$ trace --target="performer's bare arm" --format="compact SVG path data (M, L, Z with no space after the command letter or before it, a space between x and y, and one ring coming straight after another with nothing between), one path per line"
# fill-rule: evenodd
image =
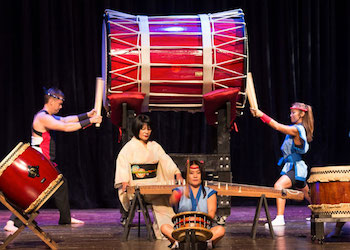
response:
M53 116L45 114L46 113L41 113L36 116L34 121L33 124L33 128L39 131L50 130L62 131L67 132L71 132L76 131L82 128L81 124L78 122L73 122L67 123L60 120L56 120ZM101 116L95 116L90 118L89 117L90 123L96 123L101 122L102 118Z
M217 196L218 195L214 194L208 198L207 201L208 211L208 215L212 218L214 218L216 213L217 207Z
M292 126L289 126L279 123L273 119L271 119L271 120L268 124L269 126L278 131L282 133L290 135L294 137L294 140L297 145L298 145L302 144L302 140L300 138L299 133L296 127ZM264 113L261 110L257 109L253 109L251 108L252 115L259 118L262 117Z
M178 196L182 194L178 194L179 191L174 190L171 195L169 199L170 206L171 205L176 205L179 201Z
M65 123L78 122L79 120L78 115L70 115L72 116L60 117L60 120ZM90 110L92 111L87 112L88 117L90 118L96 115L97 113L95 109Z

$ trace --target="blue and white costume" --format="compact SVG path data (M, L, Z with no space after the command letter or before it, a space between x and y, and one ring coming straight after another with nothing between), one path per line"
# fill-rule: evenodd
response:
M294 137L290 135L286 135L285 139L281 147L281 149L283 156L279 161L278 164L280 167L283 163L284 165L282 169L281 175L283 175L294 168L295 172L295 179L299 181L305 181L307 176L308 171L308 167L302 159L302 154L304 154L309 150L309 145L307 141L306 132L305 128L300 124L294 124L293 126L297 128L300 137L302 141L302 145L297 147L294 143Z
M208 187L204 187L207 196L203 197L202 185L201 185L196 196L195 198L193 194L191 187L190 190L190 197L188 198L184 195L182 195L177 208L177 213L190 211L194 211L208 213L208 209L207 202L208 198L217 193L218 192ZM173 190L181 191L183 194L184 192L186 187L182 186L183 187L178 187Z

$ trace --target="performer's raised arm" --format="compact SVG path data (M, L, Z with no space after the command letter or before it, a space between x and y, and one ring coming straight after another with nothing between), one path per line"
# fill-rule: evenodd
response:
M88 112L82 113L77 115L73 115L62 117L60 117L60 120L65 123L77 122L85 120L93 117L97 115L97 113L95 109L93 109Z

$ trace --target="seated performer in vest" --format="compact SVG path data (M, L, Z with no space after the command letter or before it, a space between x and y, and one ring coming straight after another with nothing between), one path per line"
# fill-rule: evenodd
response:
M102 121L102 117L97 115L95 110L82 114L63 117L57 116L56 115L62 107L64 99L64 95L62 91L56 88L51 88L45 91L43 108L35 115L32 125L32 139L31 143L33 148L37 150L43 154L56 166L54 162L55 158L55 140L54 131L72 132L84 128L93 123L99 123ZM70 223L81 224L85 222L72 218L70 212L67 180L64 177L64 182L52 197L60 213L59 224L72 224ZM23 224L20 220L13 215L12 215L4 228L7 231L14 232Z
M142 185L168 184L173 181L175 176L177 180L183 181L181 173L171 158L167 155L163 149L157 142L149 140L152 131L150 118L146 115L138 115L133 122L132 126L132 130L134 137L127 143L124 146L119 153L116 163L115 182L115 188L118 188L119 198L122 205L126 211L128 211L132 197L127 195L126 190L127 186ZM157 238L161 240L162 236L159 229L161 225L171 223L171 219L174 214L172 207L169 204L167 195L144 195L145 201L152 204L155 222L153 227Z
M214 218L216 213L217 207L217 192L209 187L205 187L203 183L204 182L203 178L205 175L204 169L201 163L195 160L194 160L189 163L189 170L186 170L185 176L187 176L188 180L187 186L182 186L174 189L169 201L171 205L176 206L178 213L190 211L194 211L207 213L211 218ZM225 230L223 226L215 226L210 229L213 234L212 238L208 242L208 248L211 248L216 245L219 240L224 236ZM172 224L166 224L161 227L161 232L168 238L171 243L171 248L177 248L178 244L172 236L172 232L174 231Z

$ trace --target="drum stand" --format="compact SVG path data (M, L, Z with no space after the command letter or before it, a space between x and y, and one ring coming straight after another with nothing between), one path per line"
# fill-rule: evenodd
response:
M312 241L317 241L317 243L323 244L325 238L324 231L324 222L329 222L333 223L342 222L346 222L350 221L350 217L345 217L335 218L331 216L333 215L321 215L313 213L312 212L311 219L311 237Z
M56 242L52 239L39 227L34 219L38 216L38 212L34 212L27 214L25 214L19 211L12 205L8 202L2 192L0 192L0 202L5 206L17 217L23 222L23 226L19 227L17 231L7 237L4 242L0 247L0 249L5 249L9 244L12 240L13 240L27 227L31 230L43 241L52 249L58 249L58 246Z
M137 206L139 207L143 214L143 215L148 233L148 237L150 241L154 241L156 239L149 213L147 209L147 206L142 196L138 187L137 188L136 186L133 200L131 202L131 207L130 207L126 223L124 227L124 231L122 239L122 241L127 241L135 214Z
M274 234L272 225L271 220L270 214L268 208L267 200L265 196L266 195L262 195L259 200L258 206L257 206L252 229L251 234L252 239L255 239L256 237L257 224L258 224L260 213L262 205L264 205L265 212L267 220L269 225L269 229L271 237L274 238Z
M198 250L207 249L207 242L203 242L199 241L196 240L196 230L192 229L190 229L186 231L185 241L179 243L179 248L182 250Z

